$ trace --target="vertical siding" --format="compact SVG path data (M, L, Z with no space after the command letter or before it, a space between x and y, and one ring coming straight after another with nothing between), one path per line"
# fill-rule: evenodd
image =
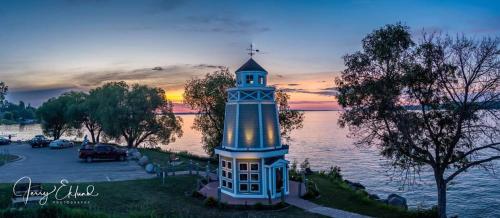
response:
M225 123L224 128L223 145L229 147L235 147L235 140L234 140L236 136L236 105L234 104L226 104L225 113Z
M260 147L259 128L259 123L258 104L241 104L239 105L238 138L238 148L256 148Z
M262 104L262 109L263 137L264 147L270 147L279 146L279 129L277 121L277 114L276 105L274 104Z

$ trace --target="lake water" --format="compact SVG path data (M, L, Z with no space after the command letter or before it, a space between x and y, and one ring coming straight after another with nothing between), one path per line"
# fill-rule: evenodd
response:
M341 167L344 178L362 183L370 193L374 193L384 198L391 193L397 193L407 198L410 207L428 207L436 203L436 191L433 177L430 171L422 172L412 186L403 188L400 179L400 175L387 170L385 159L379 155L376 149L358 148L352 145L353 140L347 137L348 131L338 127L337 122L340 112L330 111L326 112L305 112L304 128L293 132L293 140L290 144L290 151L287 157L290 161L297 160L300 164L305 158L309 158L313 170L324 170L333 165ZM500 176L491 174L479 169L472 169L456 178L449 188L448 193L448 211L449 215L457 214L461 217L500 217ZM184 133L183 137L168 145L162 145L161 148L179 151L187 151L200 155L205 155L200 143L200 133L191 129L194 115L182 115L184 123L183 127ZM0 126L0 135L15 134L14 140L21 139L28 139L41 132L39 125L29 125L22 127L15 125L13 126ZM500 162L496 162L496 167L500 166ZM76 137L66 137L71 140Z

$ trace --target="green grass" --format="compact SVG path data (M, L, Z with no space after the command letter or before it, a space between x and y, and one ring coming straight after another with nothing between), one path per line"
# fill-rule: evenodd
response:
M422 211L412 210L405 210L397 207L391 206L369 199L366 192L351 190L345 182L337 180L331 180L327 177L316 174L307 177L317 184L320 194L320 198L310 200L318 204L343 210L349 211L365 215L376 217L393 218L416 217L434 217L434 214L429 210Z
M148 156L149 160L153 163L160 164L162 167L167 165L170 155L175 154L176 158L177 156L182 164L171 167L170 170L174 169L177 171L185 171L189 170L190 166L190 160L193 164L192 167L193 170L198 169L205 172L207 163L210 163L210 169L211 171L215 170L217 166L217 162L213 159L206 157L197 156L186 152L178 152L164 151L157 149L148 149L142 148L139 149L142 154Z
M0 154L0 166L1 166L6 163L16 160L18 157L19 159L19 157L15 155L5 154Z
M168 177L164 186L159 179L140 180L117 182L104 182L98 183L78 184L80 192L89 184L95 185L95 193L99 193L99 197L86 197L78 198L79 201L88 200L90 204L72 205L67 205L67 207L85 209L93 213L98 214L104 213L111 217L320 217L317 215L309 213L294 207L290 207L279 211L226 209L208 208L203 205L203 200L197 198L191 197L191 193L195 189L197 177L193 176L178 176L174 177ZM10 196L11 185L0 184L0 206L7 207ZM44 185L44 188L50 189L51 185ZM75 189L77 184L71 184Z

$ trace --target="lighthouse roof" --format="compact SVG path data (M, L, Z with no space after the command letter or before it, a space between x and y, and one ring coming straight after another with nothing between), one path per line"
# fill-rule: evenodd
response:
M267 73L267 71L255 61L254 62L253 58L251 58L237 70L236 71L236 72L245 71L262 71Z

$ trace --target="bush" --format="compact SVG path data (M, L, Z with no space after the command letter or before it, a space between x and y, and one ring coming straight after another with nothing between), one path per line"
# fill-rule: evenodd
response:
M298 172L297 166L297 162L298 161L294 160L291 165L290 169L289 170L289 176L290 180L300 182L302 182L302 178L299 171Z
M218 203L217 200L212 197L207 197L209 198L205 199L204 204L206 207L210 207L212 208L216 207Z
M200 198L204 197L201 193L196 190L193 190L192 194L190 195L195 198Z
M342 180L341 170L340 167L336 166L332 166L332 168L331 166L327 174L327 175L330 180L338 181Z
M312 172L308 158L307 158L301 163L300 168L301 166L301 171L305 173L306 175L310 175L314 172Z
M305 199L313 199L320 195L320 193L318 188L315 183L311 180L308 180L306 183L306 190L307 190L303 197Z
M264 205L260 202L258 202L254 204L254 209L259 210L263 210L264 209Z

